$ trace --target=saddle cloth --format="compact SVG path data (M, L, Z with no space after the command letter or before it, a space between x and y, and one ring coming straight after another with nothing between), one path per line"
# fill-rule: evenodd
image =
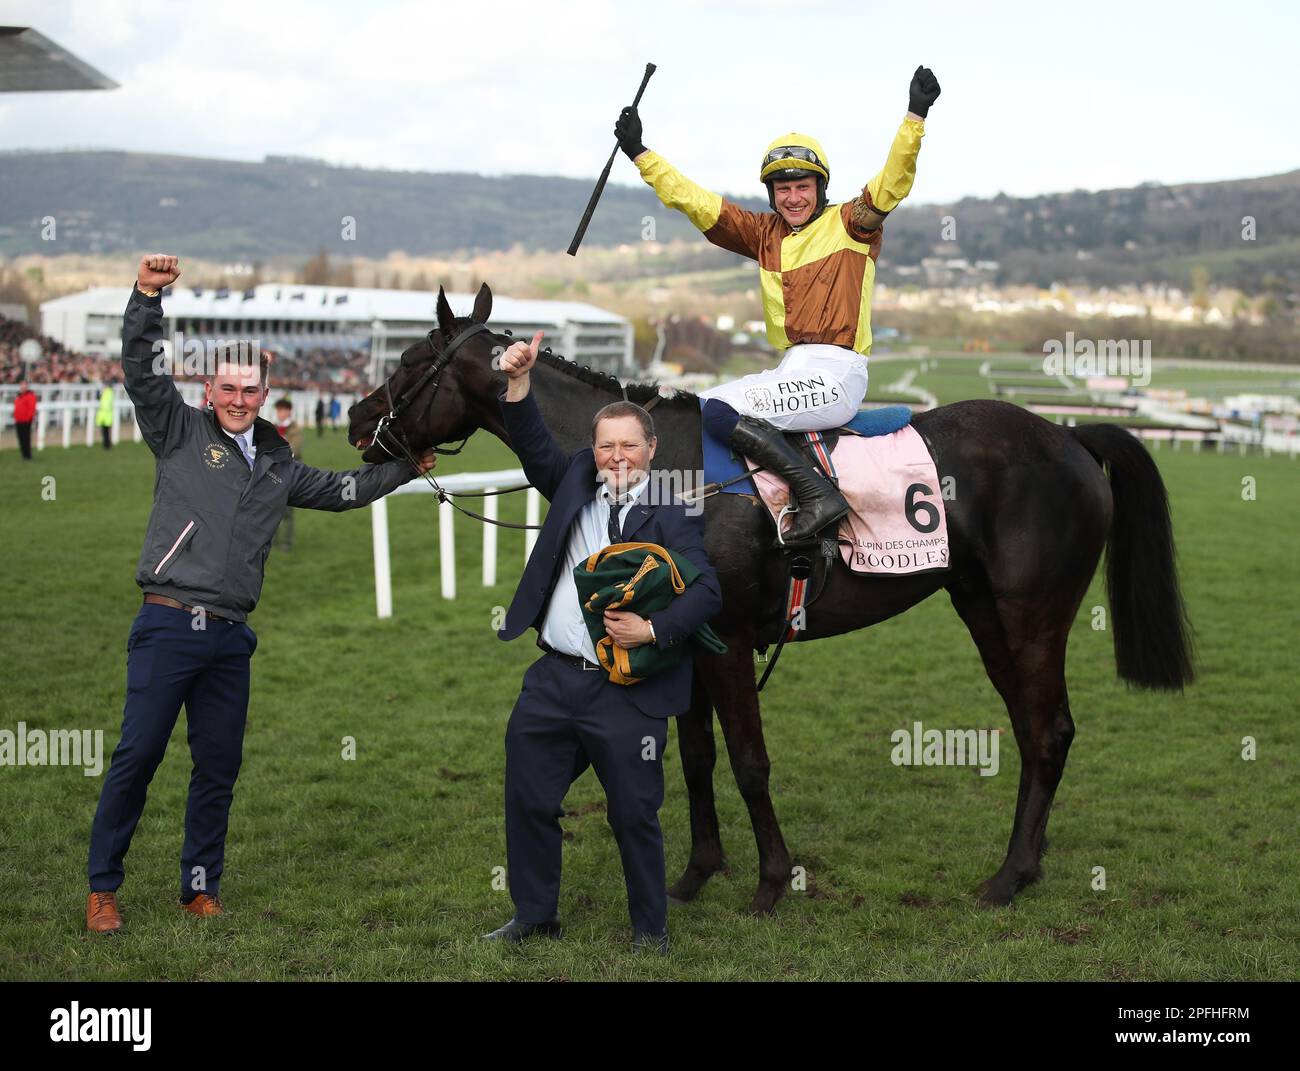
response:
M839 548L847 566L858 573L899 576L946 570L950 563L945 511L937 469L919 433L909 425L895 432L871 438L843 434L829 454L817 440L818 432L807 433L820 467L838 480L839 488L851 510L838 526ZM754 472L751 476L775 523L790 498L785 480L766 472ZM786 517L785 527L793 523L792 518ZM751 471L756 466L746 458Z

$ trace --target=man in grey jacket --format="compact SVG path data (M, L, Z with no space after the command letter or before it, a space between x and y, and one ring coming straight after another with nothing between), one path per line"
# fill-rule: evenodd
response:
M240 762L249 691L250 661L258 640L245 619L257 604L272 537L286 505L337 511L365 506L435 465L433 451L421 456L419 473L405 460L365 466L347 473L315 469L293 458L290 446L258 412L267 395L268 356L243 343L222 352L206 370L204 410L187 406L173 383L163 350L161 290L180 275L176 256L153 254L143 257L124 317L123 362L125 382L144 440L156 456L155 499L135 579L145 596L128 638L127 693L121 736L105 780L90 836L87 927L94 932L115 932L123 925L115 894L124 877L124 858L145 803L146 792L184 704L193 763L181 856L181 905L199 916L221 914L219 889L229 811Z

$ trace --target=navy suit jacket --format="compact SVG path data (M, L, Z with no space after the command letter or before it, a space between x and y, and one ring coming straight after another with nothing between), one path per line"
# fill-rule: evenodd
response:
M566 456L549 432L531 392L518 402L506 402L504 393L498 396L506 430L529 481L551 504L498 636L512 641L530 627L541 628L543 616L564 559L572 524L580 509L595 498L598 490L594 452L590 447ZM664 609L650 615L658 648L684 647L692 633L720 611L722 604L720 584L705 552L703 512L690 516L682 503L667 503L649 506L637 501L629 508L623 524L624 541L652 542L685 556L700 569L700 576ZM666 717L686 712L690 705L693 663L689 649L676 664L627 688L629 698L647 715Z

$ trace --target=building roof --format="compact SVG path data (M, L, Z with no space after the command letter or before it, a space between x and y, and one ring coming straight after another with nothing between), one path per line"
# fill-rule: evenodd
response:
M0 26L0 92L91 90L118 88L118 84L30 27Z
M230 289L223 298L219 289L203 288L197 296L191 287L177 286L164 296L164 309L170 318L332 321L355 323L410 321L433 323L436 319L436 294L431 292L270 283L253 288L251 298L244 299L244 290ZM548 325L573 323L624 325L629 321L615 313L581 302L521 299L493 295L492 322ZM129 297L130 287L98 287L41 303L41 311L121 316ZM473 306L475 294L446 294L455 313L468 316Z

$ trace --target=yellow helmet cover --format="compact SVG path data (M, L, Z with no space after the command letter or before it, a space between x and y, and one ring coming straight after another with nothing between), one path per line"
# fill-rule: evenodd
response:
M824 180L829 181L830 175L829 163L820 142L811 136L791 132L773 140L764 152L760 173L760 181L765 183L771 178L779 178L777 171L796 170L820 175Z

